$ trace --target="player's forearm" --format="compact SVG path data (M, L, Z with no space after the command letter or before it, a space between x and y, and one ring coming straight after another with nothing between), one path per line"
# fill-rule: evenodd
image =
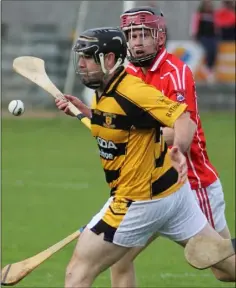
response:
M196 129L196 124L190 119L190 115L188 112L183 114L176 120L174 127L174 133L173 146L178 146L183 153L187 151L189 148L192 142Z
M90 108L86 106L83 102L77 99L75 100L77 101L71 102L81 111L82 115L90 119L91 117L92 119L92 113Z
M163 133L164 139L168 146L169 146L173 145L174 137L174 129L168 127L164 127L166 128L163 128Z
M92 117L92 113L91 109L84 104L83 109L82 107L81 111L86 117L91 118Z

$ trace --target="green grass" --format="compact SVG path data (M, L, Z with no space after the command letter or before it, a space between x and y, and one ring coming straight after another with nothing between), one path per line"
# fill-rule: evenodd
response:
M96 144L86 129L77 121L68 117L64 117L56 119L27 119L23 117L19 118L2 119L2 266L22 260L41 251L65 237L90 220L91 216L99 210L107 198L109 193L100 164ZM183 249L165 239L159 239L148 248L136 261L136 268L139 287L232 287L234 286L216 281L209 270L197 271L186 264L183 255ZM235 200L235 168L234 139L235 131L234 114L226 113L204 113L202 119L208 142L208 149L210 158L220 174L224 188L227 207L226 213L229 226L233 236L235 232L234 228ZM63 287L65 270L67 264L72 254L75 242L74 242L48 260L15 287ZM109 271L105 271L96 281L94 287L110 287Z

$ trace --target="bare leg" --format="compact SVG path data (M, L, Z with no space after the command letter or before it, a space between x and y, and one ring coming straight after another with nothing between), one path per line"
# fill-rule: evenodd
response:
M124 256L116 263L112 266L110 270L111 274L111 287L118 288L124 288L131 287L133 288L137 286L136 282L135 269L133 259L136 256L145 248L141 247L139 248L133 248Z
M123 247L107 242L103 240L103 235L97 235L88 229L85 229L81 235L79 239L75 249L71 260L68 266L66 271L65 286L67 288L77 288L82 287L84 288L91 287L95 279L100 273L108 268L117 261L128 252L130 248Z
M112 287L122 288L133 287L137 287L136 281L134 264L133 262L140 253L155 240L158 236L158 234L157 234L152 237L149 240L146 246L144 247L138 247L133 248L121 259L111 267L111 281ZM229 282L233 280L229 273L227 273L215 267L211 267L211 269L213 273L217 280L225 282ZM219 234L225 239L230 239L231 237L228 227L226 226ZM232 260L229 261L233 261L233 258Z
M222 275L226 275L227 273L227 282L235 282L235 262L236 260L235 255L233 256L228 258L214 265L213 266L212 268L216 269L222 273ZM215 239L215 240L219 239L220 240L224 239L210 226L207 222L207 224L197 235L205 237L210 237ZM188 238L187 240L186 240L179 242L179 244L185 247L189 240ZM222 281L224 280L222 279L221 279Z
M226 282L230 282L232 280L230 280L231 278L229 274L222 271L216 268L212 267L211 266L212 271L216 278L220 281ZM219 231L219 235L220 235L225 239L231 239L230 231L229 230L227 224L226 226L220 233Z
M149 245L158 237L158 234L156 234L152 236L144 247L138 247L132 248L121 259L111 267L110 272L111 270L111 286L115 288L126 288L131 287L133 288L137 286L136 281L134 263L133 263L137 256Z

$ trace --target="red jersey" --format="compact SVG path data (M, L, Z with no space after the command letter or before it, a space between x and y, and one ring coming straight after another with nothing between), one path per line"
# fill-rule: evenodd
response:
M149 69L146 75L144 75L140 67L136 67L129 63L127 67L127 72L142 79L146 83L154 86L164 94L171 99L178 102L185 103L188 105L188 111L190 112L191 118L197 125L197 129L193 139L190 151L186 153L186 155L188 166L188 176L192 189L194 190L207 187L217 180L218 175L215 169L209 160L206 149L206 141L202 127L198 111L196 89L192 73L189 67L174 55L169 53L163 48L157 56L152 65Z

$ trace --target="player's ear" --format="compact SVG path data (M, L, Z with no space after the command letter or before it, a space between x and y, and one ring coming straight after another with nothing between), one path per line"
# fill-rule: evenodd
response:
M105 62L104 60L105 64L105 68L110 70L110 69L114 67L116 61L115 60L115 54L111 52L109 54L108 52L105 56Z
M166 33L160 33L159 36L159 46L164 46L166 42Z

